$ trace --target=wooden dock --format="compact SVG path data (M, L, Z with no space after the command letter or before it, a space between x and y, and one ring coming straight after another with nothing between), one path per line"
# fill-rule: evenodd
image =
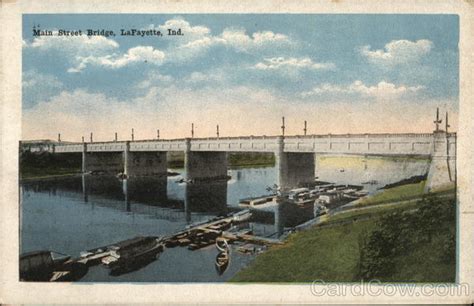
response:
M215 243L216 237L222 237L227 239L231 242L240 241L262 245L281 244L281 241L274 239L245 234L234 233L227 231L234 225L248 221L251 215L250 211L247 210L230 216L221 218L207 223L201 223L169 236L163 238L166 247L187 246L191 250L195 250Z
M205 222L196 223L176 233L166 236L159 237L155 236L143 237L138 237L81 252L80 256L69 260L64 267L69 269L67 272L71 274L77 274L75 270L85 269L87 274L88 267L104 264L103 259L112 254L116 255L115 251L120 253L121 245L131 240L148 239L156 239L155 243L164 246L159 252L163 252L165 248L182 247L186 247L191 251L215 244L217 238L221 237L227 240L231 244L237 242L266 246L284 243L277 239L255 236L251 234L251 230L243 230L236 232L232 231L234 226L244 222L248 222L252 214L249 210L245 210L222 217L217 217ZM52 281L57 281L64 278L62 274L55 274L55 277L51 278ZM137 258L130 258L130 265L133 265L135 260L140 260Z

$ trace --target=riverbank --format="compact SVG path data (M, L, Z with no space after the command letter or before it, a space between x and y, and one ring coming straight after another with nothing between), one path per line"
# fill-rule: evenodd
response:
M389 191L389 195L379 195L385 200L392 199L384 205L365 206L362 210L353 210L327 217L325 221L305 231L295 233L290 235L284 245L274 247L257 257L255 261L235 275L231 282L301 282L305 283L320 280L327 282L353 282L371 279L389 282L453 282L455 278L455 263L456 203L454 190L440 194L434 194L424 198L401 200L393 195L406 189L420 190L422 186L397 186L398 190ZM386 189L381 194L391 189Z
M71 154L68 156L57 154L44 153L36 154L25 152L20 156L20 179L25 180L51 178L81 174L81 154ZM275 162L273 154L269 153L230 153L228 157L228 164L230 169L248 168L269 167L274 166ZM168 168L184 168L184 154L172 154L168 161Z

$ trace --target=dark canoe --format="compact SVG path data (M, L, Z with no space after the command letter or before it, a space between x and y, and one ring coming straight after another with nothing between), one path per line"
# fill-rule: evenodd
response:
M117 256L115 261L105 261L109 257L104 258L103 263L108 267L113 269L122 268L128 266L132 266L143 261L147 261L151 259L155 259L158 253L162 252L164 248L163 244L156 236L149 236L145 237L138 237L113 244L108 248L114 250Z
M87 274L88 270L87 264L78 262L72 260L67 262L60 268L54 271L50 281L57 282L69 282L76 281L80 279Z
M57 257L53 257L53 252L49 251L35 251L31 252L25 253L20 256L20 280L25 281L49 281L55 269L59 267L63 264L70 259L70 256L60 254L63 256Z

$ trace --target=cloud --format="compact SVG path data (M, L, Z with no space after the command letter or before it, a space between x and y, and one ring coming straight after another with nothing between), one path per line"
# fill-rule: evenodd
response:
M291 44L289 37L283 34L275 33L270 31L256 32L249 36L244 29L237 29L225 28L221 34L217 36L207 35L195 40L186 43L179 47L183 49L189 48L190 49L200 49L218 45L231 47L241 51L249 51L249 50L274 44Z
M260 62L255 65L254 68L260 70L267 70L290 69L300 69L323 70L332 70L336 67L334 63L326 62L322 63L318 63L314 62L309 57L301 58L297 58L289 57L291 58L277 57L272 58L268 58L264 59L264 62Z
M150 46L138 46L128 50L127 53L121 55L113 54L115 55L97 56L77 57L79 64L75 67L68 69L68 72L75 73L79 72L86 68L89 65L98 66L111 69L115 69L122 68L129 65L141 62L145 62L156 65L161 65L165 58L165 53Z
M102 36L89 36L85 35L77 36L58 36L58 30L53 31L53 36L45 36L35 37L31 42L25 41L23 43L23 47L27 49L34 49L42 51L58 50L59 51L69 53L85 55L92 54L100 54L113 50L118 49L119 45L116 41Z
M36 101L43 101L48 99L55 94L64 87L62 82L56 77L52 75L46 74L41 73L34 69L26 71L22 75L22 83L23 107L28 108L32 106Z
M377 84L378 85L372 86L368 86L364 84L360 81L356 81L350 86L350 90L356 92L360 93L364 95L375 97L390 97L397 96L408 93L413 93L418 91L422 89L422 86L403 86L405 85L396 86L395 84L382 81Z
M251 52L262 48L294 45L286 35L269 31L263 31L247 34L245 29L241 28L225 28L219 35L213 35L208 27L201 25L192 25L182 17L175 17L160 25L151 24L143 29L146 30L152 29L163 32L165 38L167 38L168 29L181 29L183 36L169 38L170 44L166 51L169 61L175 62L192 59L203 54L213 47L226 47L241 52Z
M152 71L148 73L146 78L136 84L136 88L143 89L150 88L148 87L155 86L162 86L166 84L168 84L174 81L175 80L172 76L168 75L164 75L160 73L157 71Z
M423 86L412 86L398 85L384 81L382 81L375 85L371 86L366 85L361 80L357 80L349 85L341 86L341 85L325 83L315 87L310 91L302 93L302 96L305 97L328 94L341 96L342 95L347 95L356 94L367 97L371 97L380 99L387 98L392 98L411 93L415 93L423 89Z
M208 27L199 25L197 26L192 26L189 22L182 18L176 17L177 18L167 20L163 25L157 25L151 24L144 29L154 29L160 31L165 35L167 35L169 29L178 30L176 29L181 29L182 32L185 33L183 37L179 38L186 39L192 39L196 37L202 36L209 35L211 31ZM176 38L171 38L174 39Z
M215 125L220 124L221 136L260 135L274 135L279 133L281 115L286 117L288 135L302 133L304 119L308 121L309 133L349 133L392 132L427 132L432 130L432 112L439 106L451 112L453 130L456 130L457 110L455 109L456 101L430 101L421 103L415 98L411 99L393 100L388 104L366 102L356 103L352 101L334 101L327 103L320 97L315 97L311 100L302 100L297 97L290 99L281 96L269 90L255 87L236 86L217 89L208 87L192 89L184 87L171 85L166 87L152 87L142 96L131 99L115 99L103 94L91 93L84 90L65 91L47 101L42 102L23 112L23 138L53 138L60 131L65 140L80 141L81 136L94 132L96 140L112 140L115 132L119 132L119 139L124 139L124 135L130 135L131 128L135 129L136 139L154 138L158 127L163 138L180 138L188 136L190 123L194 123L197 137L215 136Z
M184 35L167 39L166 45L159 50L149 46L137 46L126 51L119 51L119 45L115 40L102 36L58 36L58 30L53 31L53 36L36 37L31 41L23 41L23 47L27 50L31 50L47 52L54 50L64 57L73 66L67 69L71 73L78 73L90 66L101 67L109 69L118 69L143 61L157 65L168 63L177 64L184 63L206 53L212 47L226 47L238 52L253 52L267 48L274 48L294 45L286 35L269 31L262 31L249 34L243 29L226 28L218 35L213 35L208 27L201 25L192 25L183 18L173 18L160 25L151 24L142 30L154 29L162 32L166 40L168 29L180 29Z
M204 54L212 48L217 47L224 47L232 49L239 52L251 53L264 48L275 48L295 45L287 35L270 31L263 31L247 34L244 28L226 28L218 35L212 35L210 29L204 26L193 26L182 18L167 20L164 25L157 26L153 25L148 26L147 29L156 29L166 33L168 28L176 29L180 27L184 35L177 39L173 39L170 48L168 49L169 55L169 60L176 62L193 59Z
M256 32L250 35L246 33L245 29L241 29L225 28L222 33L216 36L208 35L203 35L198 38L186 42L176 47L173 51L173 57L180 60L185 59L190 59L203 54L212 48L217 47L225 47L239 52L250 53L258 51L267 48L278 48L287 47L295 45L286 35L269 31Z
M429 40L424 39L415 41L403 40L394 40L385 45L384 49L371 50L371 46L369 45L361 47L359 52L371 62L378 64L400 64L412 62L419 60L423 56L429 53L433 47L433 43Z
M22 86L23 90L38 87L49 86L47 87L59 88L63 86L62 82L60 82L58 78L54 76L40 73L36 70L32 69L27 71L22 74Z
M238 50L244 51L248 51L255 48L259 48L267 46L276 45L284 45L291 44L291 43L287 35L272 32L270 31L255 32L251 36L247 35L244 29L225 29L221 35L215 39L216 41L228 46L232 46L234 48Z

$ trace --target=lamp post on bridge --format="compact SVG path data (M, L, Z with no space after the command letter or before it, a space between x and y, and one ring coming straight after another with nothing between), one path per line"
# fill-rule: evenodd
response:
M191 138L194 138L194 123L192 123L191 126Z
M86 142L84 140L84 136L82 136L82 143Z
M160 131L161 130L157 129L157 139L160 139Z
M61 142L61 135L62 134L58 133L58 142Z
M438 132L440 131L439 128L439 124L443 123L442 122L441 118L440 120L439 117L439 109L437 106L436 119L436 120L432 122L435 123L436 128L434 132Z
M304 130L304 136L308 135L307 134L307 122L305 119L304 123L304 127L303 132Z
M131 141L134 141L134 128L132 128L131 133Z
M281 125L282 132L282 136L285 136L285 118L283 115L282 120L282 127Z
M220 135L219 130L219 125L217 124L216 128L217 128L216 132L217 136L218 139Z
M119 141L118 140L118 135L116 131L115 133L115 142Z
M93 140L93 134L91 131L90 136L90 141L92 144Z
M446 134L448 133L448 129L450 126L448 123L448 112L446 112L445 125Z

